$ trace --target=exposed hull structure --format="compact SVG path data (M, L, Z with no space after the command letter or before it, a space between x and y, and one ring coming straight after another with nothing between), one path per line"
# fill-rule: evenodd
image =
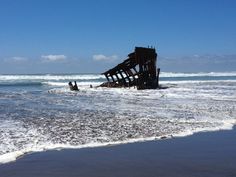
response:
M135 51L134 52L129 54L127 59L113 68L108 70L101 74L104 74L107 80L108 81L100 85L103 87L137 87L137 89L155 89L159 87L159 75L160 69L156 67L157 59L157 54L155 49L153 48L135 47Z

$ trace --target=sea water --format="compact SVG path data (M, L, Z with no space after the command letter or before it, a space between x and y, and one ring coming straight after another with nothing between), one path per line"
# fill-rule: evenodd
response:
M140 141L144 141L172 137L189 135L196 132L203 131L210 131L224 129L231 129L236 122L236 72L220 73L172 73L162 72L160 75L160 85L169 87L167 89L141 90L137 90L134 88L105 88L95 87L105 81L104 77L98 74L28 75L0 75L0 163L4 163L15 160L18 157L27 153L52 149L72 148L91 147ZM80 91L74 92L69 90L68 81L77 81ZM93 84L93 88L89 87Z

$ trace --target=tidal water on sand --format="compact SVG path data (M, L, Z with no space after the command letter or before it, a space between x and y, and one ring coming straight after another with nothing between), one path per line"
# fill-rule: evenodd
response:
M0 75L0 163L4 163L15 160L18 157L27 153L51 149L72 148L90 147L131 142L151 140L179 136L184 136L201 131L209 131L223 129L229 129L236 124L236 72L220 73L166 73L164 72L160 74L161 80L159 84L170 87L166 89L146 90L137 90L133 88L98 88L94 87L105 81L104 77L98 74L76 74L54 75ZM76 81L80 90L76 92L70 91L67 85L69 81ZM92 83L93 88L89 88Z

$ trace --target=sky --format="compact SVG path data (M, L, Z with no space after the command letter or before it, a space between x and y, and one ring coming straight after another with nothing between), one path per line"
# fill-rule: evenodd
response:
M144 47L152 46L156 48L158 55L158 66L162 71L173 72L217 72L236 71L236 0L0 0L0 74L25 74L48 73L100 73L121 62L134 50L135 46Z

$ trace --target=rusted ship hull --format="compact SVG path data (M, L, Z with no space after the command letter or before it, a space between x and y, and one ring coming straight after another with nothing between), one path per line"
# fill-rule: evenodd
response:
M104 74L107 80L108 81L100 85L102 87L137 87L137 89L154 89L158 88L159 84L159 77L160 69L156 67L157 59L157 54L155 49L153 48L136 47L134 52L129 54L127 59L113 68L108 70L101 74Z

